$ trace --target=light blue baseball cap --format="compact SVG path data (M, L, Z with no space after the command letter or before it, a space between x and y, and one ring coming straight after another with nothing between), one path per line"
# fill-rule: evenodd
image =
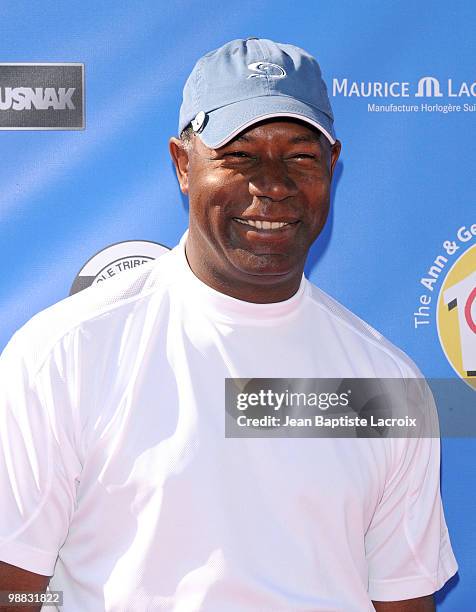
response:
M336 139L333 125L334 119L325 84L322 78L320 67L314 57L305 51L295 46L252 37L244 40L234 40L202 57L196 64L185 84L179 119L179 135L189 124L209 148L220 148L244 130L257 122L278 117L294 118L311 124L325 135L332 145Z

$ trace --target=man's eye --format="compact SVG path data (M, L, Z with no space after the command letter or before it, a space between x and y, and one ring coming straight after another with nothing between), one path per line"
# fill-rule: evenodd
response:
M311 154L300 153L295 155L294 155L290 158L293 159L315 159L315 155Z
M251 159L251 155L243 151L233 151L235 152L230 152L225 154L224 157L227 158L232 158L247 159L245 158Z

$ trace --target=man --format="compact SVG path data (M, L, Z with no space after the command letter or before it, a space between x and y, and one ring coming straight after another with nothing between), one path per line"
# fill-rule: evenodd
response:
M409 359L361 321L302 277L307 251L322 229L329 210L331 177L340 152L325 86L315 59L299 48L252 38L232 42L200 59L186 83L179 124L180 138L171 138L170 148L182 192L190 197L190 229L177 247L156 262L78 294L38 315L14 337L2 356L0 481L3 510L0 523L1 590L44 590L47 586L64 592L64 611L172 610L176 612L238 612L406 610L410 612L434 610L432 595L457 569L443 516L439 490L439 448L438 439L224 438L224 378L413 377L420 375Z

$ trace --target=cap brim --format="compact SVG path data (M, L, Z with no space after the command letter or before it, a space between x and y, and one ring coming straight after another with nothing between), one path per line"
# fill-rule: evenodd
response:
M336 140L331 119L327 114L310 105L290 97L280 95L278 96L263 96L244 100L228 105L207 113L205 125L199 133L201 139L209 148L218 148L223 146L243 131L255 123L269 119L281 117L287 117L300 120L313 126L324 134L332 145Z

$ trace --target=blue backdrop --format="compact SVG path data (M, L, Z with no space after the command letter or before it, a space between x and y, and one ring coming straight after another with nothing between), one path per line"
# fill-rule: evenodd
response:
M197 57L235 37L261 36L302 46L318 58L329 87L336 120L336 131L344 146L336 174L332 211L327 227L312 252L306 271L311 279L405 350L417 363L426 376L457 377L441 346L436 323L438 290L457 255L446 255L448 262L429 293L420 282L447 241L455 241L462 256L476 243L476 235L463 243L456 238L458 229L476 223L475 193L475 111L462 106L476 103L469 87L475 79L476 9L472 0L394 1L341 2L259 0L234 2L189 0L181 2L131 1L31 2L3 0L0 5L0 62L84 62L86 79L86 129L82 131L0 131L0 222L1 273L0 349L14 331L36 312L66 296L78 271L93 254L112 243L134 239L155 241L173 247L187 226L187 210L180 195L167 150L168 137L175 134L182 86ZM443 497L454 550L460 566L459 576L438 597L440 611L457 611L474 609L476 481L474 438L443 439ZM395 83L393 93L409 93L405 96L361 96L376 83ZM414 324L421 294L432 296L425 324ZM430 75L441 87L417 96L419 82ZM444 112L447 104L461 105L460 111ZM404 104L417 106L417 111L397 107Z

